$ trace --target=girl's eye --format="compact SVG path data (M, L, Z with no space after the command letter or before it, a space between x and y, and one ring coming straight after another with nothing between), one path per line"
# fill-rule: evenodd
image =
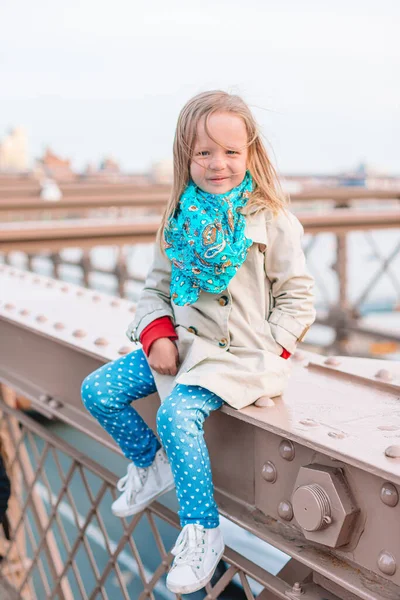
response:
M227 153L230 154L237 154L237 152L233 150L227 150Z
M197 153L197 155L202 156L206 156L208 153L208 151L201 151Z

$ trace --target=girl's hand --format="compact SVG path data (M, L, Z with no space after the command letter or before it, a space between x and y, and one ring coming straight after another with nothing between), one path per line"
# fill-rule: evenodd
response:
M176 375L178 371L179 359L179 354L175 343L168 338L159 338L152 343L147 360L151 368L153 368L157 373L168 375Z

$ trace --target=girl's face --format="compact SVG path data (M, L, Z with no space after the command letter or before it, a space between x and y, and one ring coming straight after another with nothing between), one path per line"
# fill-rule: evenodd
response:
M208 120L208 131L218 143L214 142L206 133L204 125L204 117L199 121L193 154L193 158L190 165L190 173L194 183L204 191L213 194L227 193L242 182L246 173L248 153L247 146L247 133L245 124L242 118L232 113L222 112L212 113Z

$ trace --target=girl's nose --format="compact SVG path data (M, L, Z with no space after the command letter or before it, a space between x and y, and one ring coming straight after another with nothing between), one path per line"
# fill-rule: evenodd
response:
M225 162L223 158L221 157L213 157L211 161L210 162L210 169L213 170L217 171L222 170L225 168Z

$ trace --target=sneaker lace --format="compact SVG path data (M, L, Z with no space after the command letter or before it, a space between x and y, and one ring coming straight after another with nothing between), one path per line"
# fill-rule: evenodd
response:
M144 468L137 467L134 463L130 463L127 470L127 474L118 481L117 485L117 489L121 492L126 492L129 499L131 499L134 493L138 493L142 489L147 477L147 473L148 469Z
M202 556L205 551L205 543L206 531L203 526L195 524L187 524L182 530L171 552L176 556L175 560L177 565L186 565L198 567L198 563L202 561Z

